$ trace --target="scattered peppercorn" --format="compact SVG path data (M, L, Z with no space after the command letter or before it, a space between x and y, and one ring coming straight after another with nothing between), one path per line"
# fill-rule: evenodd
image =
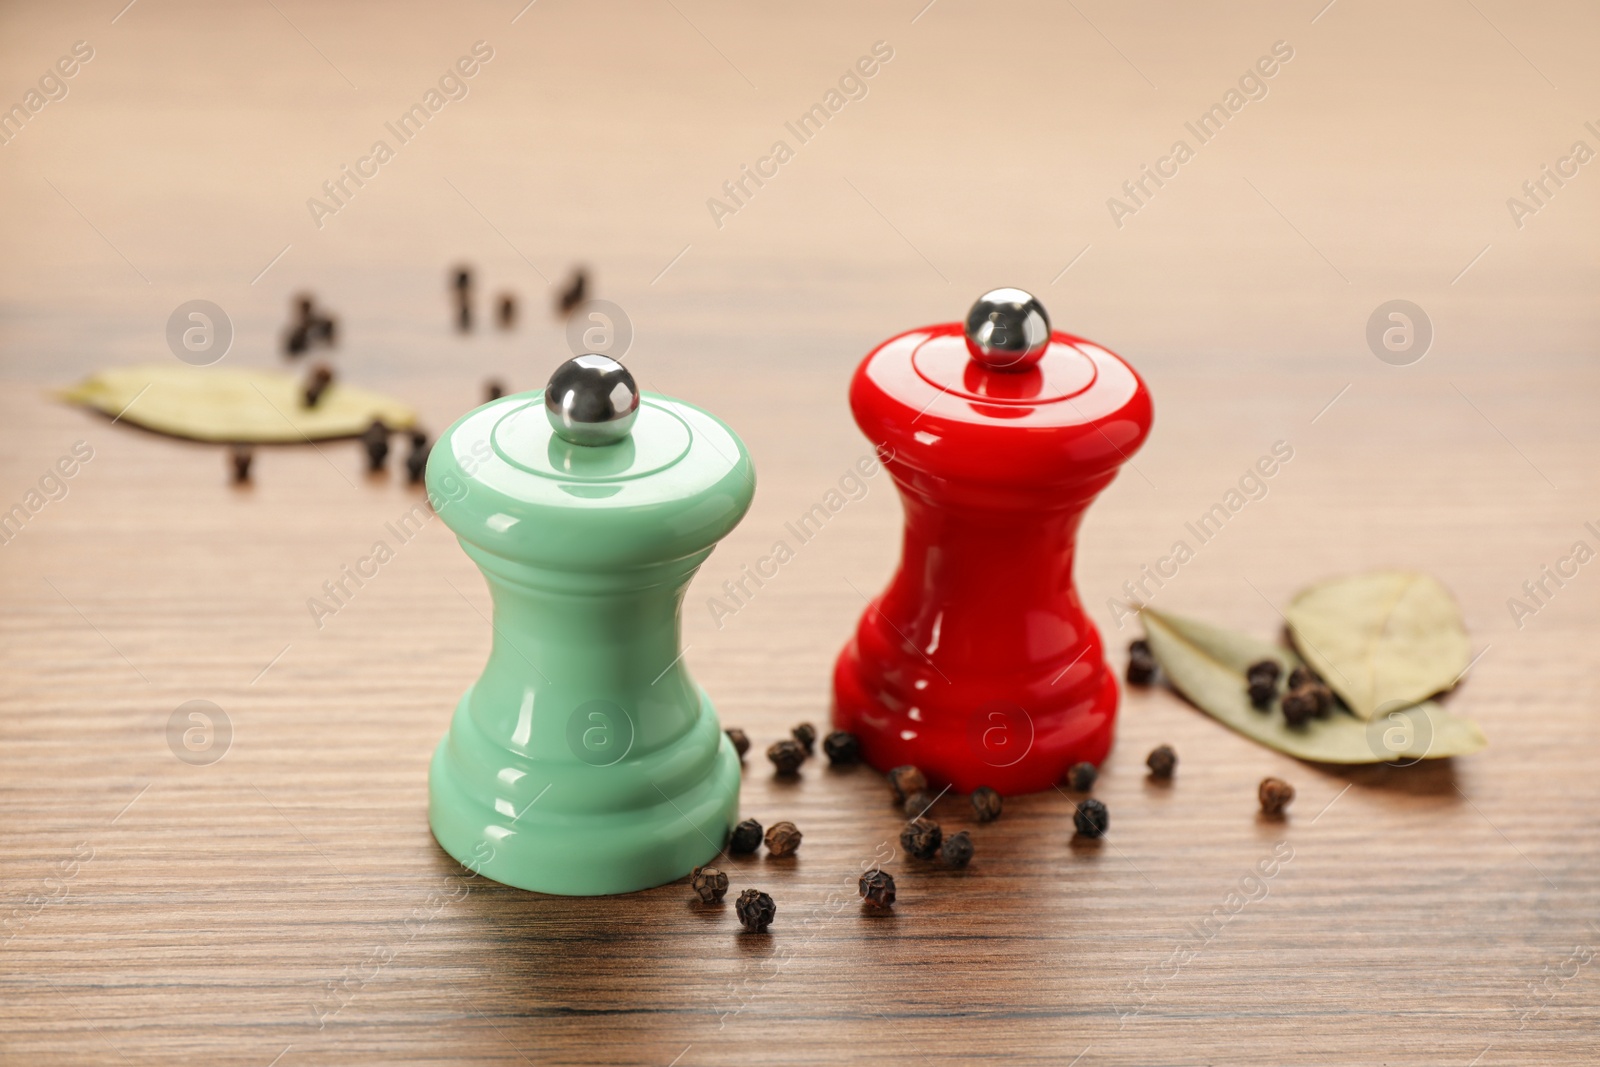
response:
M892 907L896 898L895 880L891 874L880 869L873 869L867 871L860 876L858 883L859 891L865 903L876 908L885 909Z
M317 339L322 343L331 347L337 345L338 325L336 317L330 315L318 317L311 323L312 329Z
M498 298L497 311L498 325L503 330L512 329L516 323L518 309L515 296L508 292L502 292Z
M764 892L751 888L743 891L735 903L736 916L747 933L762 933L770 925L775 917L776 908L773 898Z
M323 395L334 380L334 374L330 367L325 364L317 364L309 374L303 389L303 406L307 408L313 408L317 406Z
M913 765L901 765L888 771L887 779L896 805L902 805L908 795L926 790L928 783L924 774Z
M500 399L507 394L507 389L504 383L498 379L490 379L485 382L484 388L485 390L485 403Z
M1271 816L1281 815L1296 794L1292 785L1276 777L1266 777L1261 782L1258 789L1258 797L1262 813Z
M936 798L925 790L908 795L902 806L904 812L907 816L915 818L925 814L933 805Z
M910 854L921 859L931 859L938 850L942 841L942 830L938 823L928 818L916 818L907 822L900 835L901 846Z
M1074 821L1076 832L1083 837L1092 839L1101 837L1107 830L1109 823L1109 815L1105 804L1097 799L1090 798L1078 803L1074 815Z
M1151 684L1156 674L1157 665L1147 641L1143 639L1136 639L1129 644L1129 659L1125 677L1129 684L1142 686Z
M806 758L804 749L797 741L786 739L773 743L767 750L767 756L774 766L778 775L789 776L795 775Z
M425 433L413 430L410 435L411 450L407 457L406 462L409 484L417 484L423 480L431 448Z
M832 766L844 766L857 764L860 760L861 756L859 739L853 734L845 731L832 731L824 738L823 745L824 752Z
M1304 726L1317 712L1319 703L1318 696L1313 690L1311 684L1306 684L1290 691L1283 696L1280 705L1285 718L1289 725L1295 727Z
M469 332L472 327L471 307L473 278L470 268L463 266L455 269L453 279L454 297L457 307L457 328L462 332Z
M1267 710L1277 695L1277 684L1281 671L1281 665L1274 659L1264 659L1251 664L1246 671L1248 697L1253 707L1259 710Z
M1249 681L1254 682L1260 679L1275 685L1281 675L1281 665L1274 659L1264 659L1249 665L1246 670L1246 676Z
M233 474L233 482L238 485L250 482L252 464L254 452L249 446L241 444L235 444L230 451L230 462Z
M790 736L804 748L807 758L815 754L816 730L810 722L803 722L793 727Z
M587 290L587 275L583 268L577 267L573 271L566 286L558 296L558 310L564 316L568 315L580 304L584 301Z
M380 420L374 419L362 436L362 441L367 453L370 472L377 473L384 469L389 449L389 430Z
M990 787L982 786L973 791L970 797L970 801L979 822L990 822L1000 817L1003 806L1002 799L999 793Z
M750 741L745 732L739 728L729 728L724 731L735 749L739 759L743 760L750 747Z
M696 867L691 874L690 885L703 903L712 904L721 902L728 888L729 882L727 873L712 867Z
M768 828L765 835L765 841L770 857L783 858L793 855L800 845L803 836L794 823L787 821L779 821Z
M1094 764L1084 761L1073 765L1069 771L1069 782L1072 789L1077 792L1087 793L1092 790L1097 780L1098 772Z
M1146 762L1152 776L1159 779L1170 779L1173 775L1177 760L1177 755L1171 746L1163 744L1158 746L1149 753Z
M320 345L335 346L337 342L338 320L332 315L320 314L317 309L314 296L308 293L297 294L291 302L293 319L284 336L285 353L291 357L296 357Z
M939 853L940 860L948 866L956 868L965 868L974 855L974 847L968 831L958 831L943 840Z
M741 821L736 825L731 833L727 850L733 855L743 855L753 853L761 845L763 838L763 828L760 822L752 818Z
M1285 714L1291 725L1300 725L1312 716L1322 717L1330 712L1334 703L1333 693L1310 669L1302 665L1295 668L1289 675L1287 686L1289 694L1301 693L1292 703L1286 693L1284 700L1286 707ZM1308 706L1311 710L1308 715L1305 710Z

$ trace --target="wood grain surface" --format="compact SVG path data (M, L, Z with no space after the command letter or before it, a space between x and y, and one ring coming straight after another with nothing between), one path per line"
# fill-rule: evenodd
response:
M1581 541L1600 549L1595 284L1600 178L1587 163L1531 201L1521 187L1600 139L1599 14L1583 3L1112 3L738 5L729 3L203 4L11 4L0 16L0 106L18 102L82 40L94 53L0 150L4 227L0 511L20 502L78 441L93 454L0 550L0 1059L7 1063L500 1064L1594 1064L1600 1052L1600 781L1596 777L1600 564L1589 562L1532 601L1523 589ZM1067 794L1012 799L1001 821L975 828L964 797L937 801L945 829L973 828L977 859L958 874L890 855L900 823L877 776L810 765L790 784L750 759L741 808L804 830L796 858L728 860L733 888L763 887L779 904L769 936L740 936L729 907L700 907L683 883L613 899L546 898L473 879L434 845L425 822L427 758L489 648L484 583L439 522L431 522L320 628L306 602L421 498L397 476L367 477L356 442L260 449L252 487L230 487L222 454L58 404L47 392L104 365L168 360L166 318L186 299L215 300L235 324L230 365L274 367L291 294L307 288L341 317L340 375L413 402L435 432L479 400L486 377L534 388L568 351L552 288L580 261L633 325L628 361L645 385L713 409L748 441L760 478L754 509L704 566L684 609L688 662L723 714L763 748L799 721L825 722L832 659L895 561L900 508L882 475L720 626L706 603L868 451L843 402L850 369L879 339L959 315L984 288L1015 283L1040 293L1057 324L1119 350L1151 383L1155 433L1083 525L1078 588L1122 664L1116 600L1278 440L1294 457L1151 601L1268 636L1292 593L1318 577L1387 565L1429 570L1460 598L1478 659L1450 705L1484 726L1487 752L1404 769L1311 767L1252 745L1160 689L1125 694L1117 744L1096 790L1112 814L1103 844L1072 845ZM480 40L494 56L334 214L315 220L307 205ZM1281 40L1294 52L1222 129L1118 221L1108 205ZM524 301L515 333L451 331L444 272L459 260ZM1368 350L1367 319L1392 298L1420 304L1434 329L1425 358L1395 367ZM168 718L187 700L214 701L232 726L224 758L191 766L168 747ZM894 55L804 144L784 126L825 97L881 41ZM719 219L706 204L783 138L793 157ZM854 875L881 860L899 876L900 903L884 917L853 903ZM1299 790L1286 822L1257 817L1255 784L1274 773ZM1166 741L1181 755L1170 785L1145 778L1144 753Z

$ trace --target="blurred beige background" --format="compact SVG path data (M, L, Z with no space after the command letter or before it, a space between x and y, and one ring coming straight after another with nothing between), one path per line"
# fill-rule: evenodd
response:
M3 41L9 103L81 39L95 57L4 151L10 249L5 274L11 371L61 371L69 351L132 358L170 305L199 291L227 307L241 325L240 355L264 354L288 287L307 283L346 311L354 351L393 349L438 326L439 271L458 255L529 293L577 259L589 263L657 351L737 354L753 368L869 343L904 323L942 320L1000 278L1043 292L1061 321L1160 369L1245 358L1293 363L1362 352L1360 325L1383 298L1409 296L1440 323L1439 356L1463 362L1513 354L1537 368L1584 351L1594 324L1578 294L1592 284L1595 196L1587 169L1518 231L1504 203L1600 118L1591 53L1600 14L1586 4L1374 3L1292 4L977 4L940 0L930 5L559 4L516 5L190 4L138 0L111 23L117 5L13 5ZM1295 53L1256 100L1120 230L1105 204L1279 40ZM305 205L479 39L495 56L435 120L319 231ZM878 40L895 54L857 99L720 230L704 203L757 157ZM73 334L89 306L108 337ZM292 250L250 285L285 244Z

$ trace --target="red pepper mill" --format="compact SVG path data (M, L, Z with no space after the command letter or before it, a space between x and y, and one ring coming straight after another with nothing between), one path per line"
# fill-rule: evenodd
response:
M909 763L963 793L985 785L1010 795L1051 788L1076 761L1103 762L1112 742L1118 691L1097 630L1086 616L1072 580L1076 534L1085 509L1149 435L1153 411L1145 383L1122 359L1099 345L1051 328L1043 307L1027 292L1004 287L976 301L965 321L912 330L885 341L867 356L854 375L849 396L855 419L882 456L903 498L905 527L902 561L887 590L871 603L836 664L834 723L860 737L866 759L880 770Z

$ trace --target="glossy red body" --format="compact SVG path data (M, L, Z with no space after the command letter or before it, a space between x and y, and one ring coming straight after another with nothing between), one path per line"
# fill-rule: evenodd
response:
M855 419L878 449L904 500L905 528L901 564L885 592L871 603L836 664L834 724L859 736L867 760L880 770L915 763L935 782L965 793L985 784L1007 795L1049 789L1079 760L1102 763L1112 742L1118 697L1117 681L1105 663L1100 636L1084 612L1072 579L1076 534L1085 509L1147 437L1153 416L1149 394L1141 378L1113 352L1057 330L1043 359L1026 371L988 370L969 358L958 322L901 333L870 353L853 376L850 398Z

